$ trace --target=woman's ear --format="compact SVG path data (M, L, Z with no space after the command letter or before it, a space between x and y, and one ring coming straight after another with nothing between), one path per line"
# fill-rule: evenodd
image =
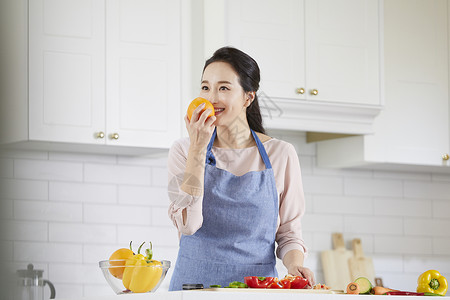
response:
M247 92L245 96L246 96L245 107L249 107L252 102L254 101L256 93L253 91L249 92Z

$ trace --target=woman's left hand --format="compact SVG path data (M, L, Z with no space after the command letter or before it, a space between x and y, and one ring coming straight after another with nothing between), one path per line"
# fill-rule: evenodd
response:
M315 281L314 274L311 270L305 267L301 266L292 266L288 268L288 274L290 274L296 276L300 276L307 279L309 282L309 284L311 287L315 285Z

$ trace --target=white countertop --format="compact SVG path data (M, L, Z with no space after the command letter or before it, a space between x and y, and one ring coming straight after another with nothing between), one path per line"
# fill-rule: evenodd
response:
M60 298L56 300L145 300L143 299L152 300L208 300L212 299L217 300L231 300L235 299L256 300L271 300L275 299L288 300L298 300L300 296L304 300L335 300L339 298L338 300L368 300L368 297L374 297L374 300L395 300L395 299L399 300L405 297L409 300L419 300L430 299L430 297L416 296L410 296L358 295L336 294L315 294L291 292L285 292L264 290L264 292L255 291L241 291L237 290L224 292L220 291L187 291L165 292L139 294L121 295L115 295L99 297L69 298ZM439 297L439 300L450 300L450 297L446 296L447 297Z

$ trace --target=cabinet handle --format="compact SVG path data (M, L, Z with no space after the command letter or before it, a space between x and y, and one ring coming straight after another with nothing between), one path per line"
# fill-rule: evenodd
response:
M443 154L442 157L442 158L444 161L448 161L450 158L449 154L445 153L447 154Z
M314 90L311 90L310 94L311 92L311 95L318 95L318 90L316 89L312 89Z
M297 88L296 91L297 94L304 94L305 90L304 88Z
M118 133L115 133L111 134L110 138L113 139L118 140L119 138L119 134Z
M104 132L101 131L97 133L96 137L100 139L103 139L105 135Z

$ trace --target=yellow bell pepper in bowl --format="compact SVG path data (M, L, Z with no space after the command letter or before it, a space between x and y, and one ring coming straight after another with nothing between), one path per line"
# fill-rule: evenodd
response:
M158 261L152 259L151 242L150 244L150 248L146 250L146 255L140 254L140 251L143 244L140 245L138 253L126 259L119 260L110 260L100 261L99 265L107 282L116 294L141 293L147 293L156 291L164 279L170 266L170 261L164 260ZM111 268L119 268L119 267L124 269L121 279L112 275Z

